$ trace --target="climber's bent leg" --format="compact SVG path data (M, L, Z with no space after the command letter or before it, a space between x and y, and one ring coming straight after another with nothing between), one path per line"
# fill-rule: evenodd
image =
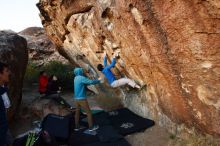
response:
M126 78L122 78L118 80L116 80L110 85L114 88L119 87L127 84L132 87L135 88L140 88L133 80Z

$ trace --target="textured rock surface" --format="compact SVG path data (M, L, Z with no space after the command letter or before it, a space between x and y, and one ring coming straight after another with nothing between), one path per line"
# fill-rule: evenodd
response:
M11 118L13 114L17 109L21 101L22 95L23 78L25 73L26 66L28 61L28 53L27 44L26 40L22 37L12 32L0 31L0 61L8 64L10 68L11 73L9 85L9 97L13 106L10 108L9 117L10 118Z
M42 65L50 61L59 61L65 63L69 62L68 61L56 51L56 47L47 36L45 33L44 29L40 27L30 27L18 33L27 40L29 51L29 57L33 62L39 64L37 65Z
M59 105L52 100L50 99L45 100L39 99L36 100L32 103L31 108L32 114L34 114L36 116L41 118L42 119L48 115L48 114L52 113L58 115L64 116L68 114L70 114L70 112L65 108Z
M145 117L150 117L157 121L160 125L165 126L172 131L180 131L184 130L185 125L190 129L195 129L203 133L208 133L214 135L220 135L220 54L220 4L218 0L194 0L190 1L178 0L165 1L157 0L72 0L55 0L51 1L41 0L38 6L40 10L42 22L50 39L58 46L63 55L71 61L77 63L77 56L84 55L89 61L90 65L95 66L102 61L102 57L100 53L106 50L110 58L112 52L119 49L121 58L118 62L117 67L114 71L119 76L127 76L147 85L148 89L132 95L125 93L127 96L124 101L124 104L134 111Z

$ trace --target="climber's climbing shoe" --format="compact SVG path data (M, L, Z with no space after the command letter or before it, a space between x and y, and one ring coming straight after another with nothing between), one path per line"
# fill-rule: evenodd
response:
M144 84L143 85L142 84L138 90L142 90L147 88L147 86L148 85Z
M127 93L135 93L140 89L136 88L135 88L128 86L125 88L125 91L127 91Z

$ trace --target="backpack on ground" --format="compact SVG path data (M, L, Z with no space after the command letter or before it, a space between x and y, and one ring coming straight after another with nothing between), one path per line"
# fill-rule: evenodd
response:
M70 135L70 120L66 115L66 117L53 114L48 114L44 119L42 123L42 129L43 131L47 131L48 132L50 136L54 137L55 139L59 141L59 140L64 141L68 140L68 139Z

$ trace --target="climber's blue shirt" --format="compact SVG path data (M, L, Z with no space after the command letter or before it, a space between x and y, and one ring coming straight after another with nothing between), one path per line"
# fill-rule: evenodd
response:
M102 71L103 75L104 74L108 81L111 86L112 82L114 82L116 79L114 75L111 70L111 68L115 66L116 62L115 58L112 59L112 63L109 65L107 65L107 58L105 55L104 60L104 69Z
M84 76L83 75L83 69L81 68L75 68L74 71L75 76L74 81L74 98L79 100L82 99L86 99L86 86L88 85L101 83L100 82L99 80L91 80L87 78Z

